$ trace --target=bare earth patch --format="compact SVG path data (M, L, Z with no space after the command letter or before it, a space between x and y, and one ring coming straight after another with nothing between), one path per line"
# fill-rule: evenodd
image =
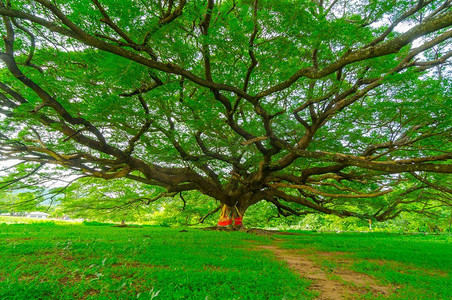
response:
M348 299L359 298L367 294L378 296L389 296L393 291L393 287L383 286L378 283L371 277L365 274L356 272L348 269L339 267L325 271L315 261L308 253L295 253L289 250L285 250L273 245L256 245L256 249L272 251L278 260L286 261L289 267L298 273L303 277L312 281L310 288L311 290L319 292L319 296L317 299L325 300L334 299ZM322 257L330 255L333 258L337 258L337 253L321 252ZM339 263L349 264L349 261L339 261Z
M9 243L14 242L23 241L34 240L38 238L36 237L22 237L18 238L8 238L4 240Z

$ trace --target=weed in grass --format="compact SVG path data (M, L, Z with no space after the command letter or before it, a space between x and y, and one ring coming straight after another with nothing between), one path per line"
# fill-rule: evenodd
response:
M328 273L330 273L334 271L337 267L339 265L335 262L331 260L327 260L323 259L325 260L321 260L320 265L322 270Z

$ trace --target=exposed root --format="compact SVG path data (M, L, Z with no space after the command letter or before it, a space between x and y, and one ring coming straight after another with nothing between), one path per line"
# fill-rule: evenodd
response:
M234 227L213 226L211 227L202 228L202 230L217 231L239 231L257 235L299 235L298 233L294 233L275 230L270 230L255 228L250 228L242 227L244 226L234 228Z

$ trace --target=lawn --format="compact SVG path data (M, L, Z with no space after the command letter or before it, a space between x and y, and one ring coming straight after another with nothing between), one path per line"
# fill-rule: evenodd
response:
M69 299L78 298L149 299L157 295L159 299L252 299L311 298L312 292L307 291L308 282L286 268L283 263L275 261L263 254L253 250L250 241L258 241L259 237L239 232L213 232L191 229L151 227L123 228L108 226L56 225L52 223L41 223L37 224L22 224L0 225L0 299L25 299L40 298Z
M300 235L294 235L285 237L281 247L287 249L309 249L317 263L330 269L343 267L339 262L345 259L352 263L345 266L352 270L370 275L384 284L393 285L396 292L388 298L395 299L452 299L452 282L450 277L452 269L452 237L448 235L405 235L389 233L309 233L305 232ZM321 252L332 252L336 255L317 255Z
M396 292L389 297L395 299L450 299L451 238L446 236L409 236L381 234L347 234L305 233L288 236L258 236L241 232L219 232L188 228L172 228L145 226L124 228L81 224L62 225L49 222L31 224L0 224L0 299L162 299L314 299L318 293L309 289L311 282L289 268L286 262L277 260L268 251L256 249L256 245L273 245L306 255L307 251L319 265L333 269L337 267L336 257L346 257L353 262L346 268L369 274L379 282L396 287ZM341 253L327 258L315 255L329 251ZM379 297L368 293L362 297L368 299Z

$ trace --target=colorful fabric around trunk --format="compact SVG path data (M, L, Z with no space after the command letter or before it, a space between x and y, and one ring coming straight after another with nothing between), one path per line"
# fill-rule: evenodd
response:
M218 224L218 226L228 226L232 224L231 212L230 208L226 205L223 205L221 212L220 217Z
M232 209L226 205L223 205L221 212L220 217L218 224L218 226L229 226L234 222L235 227L236 226L242 226L243 224L243 219L236 206L234 206L234 210L230 210Z
M241 226L243 225L242 218L243 220L242 216L239 211L237 207L235 206L234 206L236 214L232 214L234 215L234 225L237 226Z

